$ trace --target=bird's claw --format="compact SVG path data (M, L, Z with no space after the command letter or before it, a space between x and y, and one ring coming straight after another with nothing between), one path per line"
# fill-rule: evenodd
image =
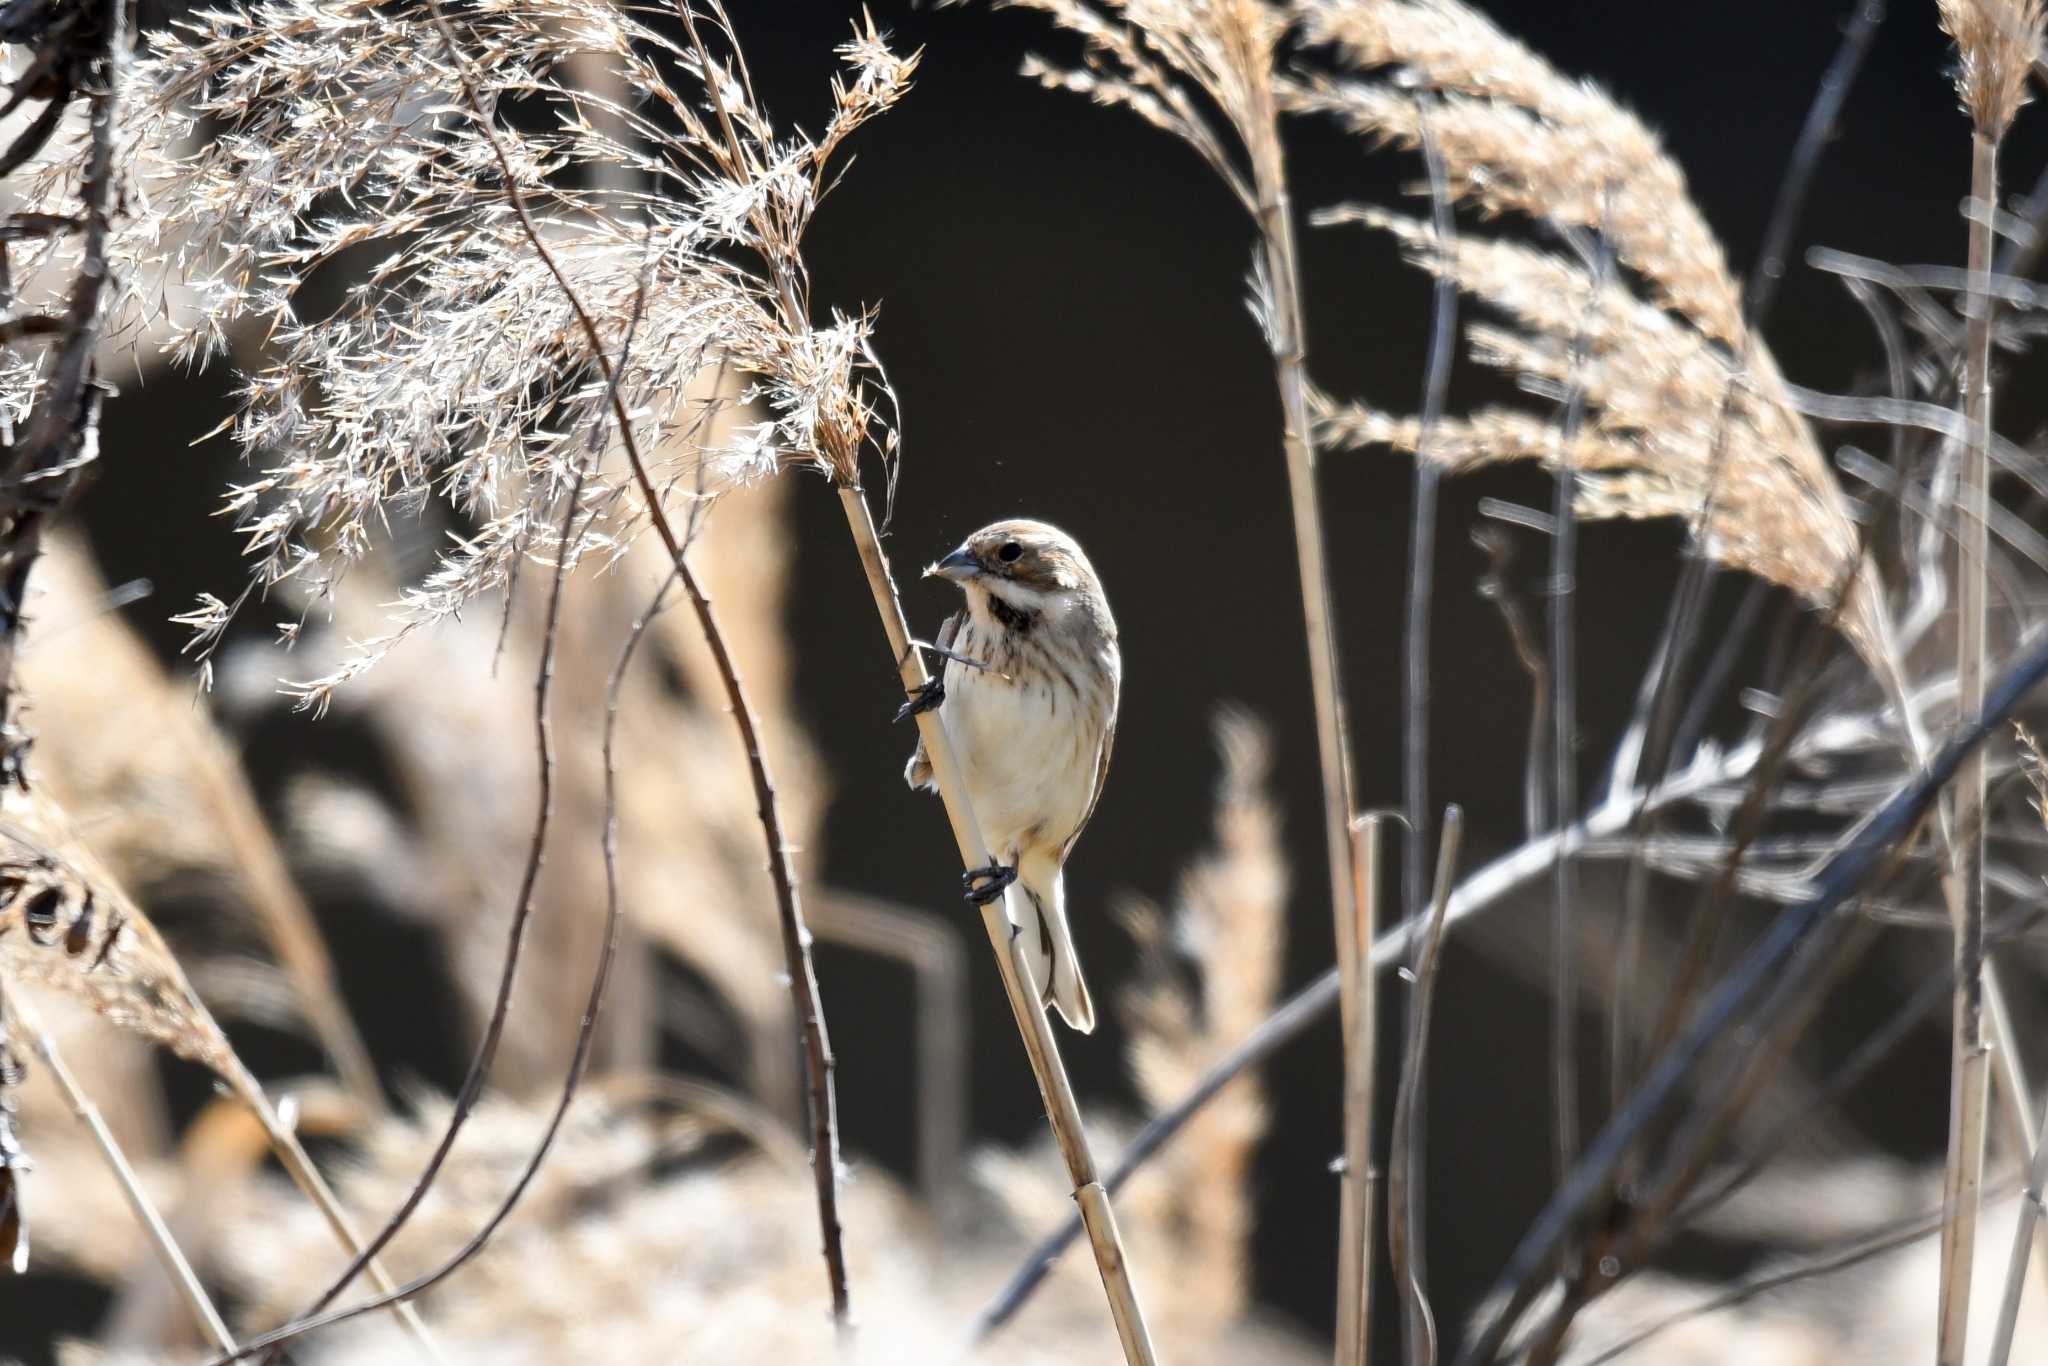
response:
M934 676L910 689L909 699L896 711L893 721L898 722L935 709L945 701L945 688L941 677Z
M985 867L967 871L962 878L964 898L975 906L984 906L998 899L1017 878L1017 869L992 863Z

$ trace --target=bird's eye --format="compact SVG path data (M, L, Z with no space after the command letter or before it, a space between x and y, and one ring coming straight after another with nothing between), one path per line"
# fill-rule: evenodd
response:
M1014 562L1019 559L1022 553L1022 546L1014 540L1004 544L998 552L999 559L1006 563Z

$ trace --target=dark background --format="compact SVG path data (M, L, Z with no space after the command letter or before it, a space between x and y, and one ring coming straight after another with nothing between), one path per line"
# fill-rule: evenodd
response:
M1191 152L1132 117L1026 84L1015 72L1025 50L1072 55L1040 15L876 2L875 19L925 58L909 99L856 139L857 161L820 213L809 250L820 306L879 306L878 343L903 402L906 446L890 544L900 577L1002 515L1039 515L1075 532L1101 571L1121 623L1127 676L1114 775L1069 874L1078 939L1102 1001L1129 967L1129 943L1105 911L1122 888L1169 899L1181 870L1209 839L1215 707L1238 702L1271 724L1294 876L1287 984L1305 983L1332 961L1310 703L1271 366L1244 304L1251 224ZM1851 0L1746 0L1645 6L1640 0L1499 0L1481 7L1566 73L1595 77L1663 134L1739 273L1752 262L1789 151ZM797 500L801 582L790 606L811 724L839 785L821 862L830 882L956 913L974 966L977 1135L1020 1143L1040 1133L1039 1105L973 918L951 902L957 876L939 808L899 782L909 729L887 724L898 697L833 497L814 484ZM1432 1110L1430 1252L1440 1323L1460 1322L1548 1189L1542 994L1486 955L1455 947L1440 987ZM1969 149L1932 3L1895 3L1819 172L1798 238L1899 262L1962 263ZM1435 623L1432 794L1466 806L1468 867L1516 842L1528 700L1495 612L1472 591L1485 562L1465 538L1481 495L1548 505L1545 480L1514 470L1445 485ZM222 442L185 446L214 423L225 380L176 378L125 394L107 410L104 471L84 510L110 579L154 578L163 615L241 574L229 528L206 518L234 464ZM1404 460L1371 453L1329 458L1321 479L1361 803L1398 801L1400 615L1411 478ZM1257 1296L1318 1333L1331 1322L1340 1078L1335 1029L1327 1025L1268 1068L1273 1126L1258 1166ZM1402 412L1418 404L1429 287L1383 240L1351 230L1302 230L1311 373L1324 387ZM1589 776L1625 716L1676 573L1677 527L1611 523L1583 534L1581 705ZM911 1155L902 993L856 958L824 950L819 967L837 1049L846 1145L856 1157L907 1171ZM837 43L859 6L778 1L733 7L761 94L782 121L818 127ZM1789 378L1815 388L1847 388L1879 357L1860 310L1795 254L1766 334ZM1306 122L1289 128L1292 181L1300 211L1358 198L1427 212L1411 193L1420 164ZM1940 1149L1945 1072L1934 1070L1866 1119L1877 1140L1913 1156ZM1066 1050L1084 1100L1130 1098L1114 1011L1106 1029ZM2037 112L2023 113L2004 160L2013 189L2029 187L2048 147ZM912 584L905 600L919 628L951 608L948 589ZM461 1059L415 1046L410 1062L430 1080L452 1085ZM2026 386L2011 385L2006 434L2032 436ZM1486 392L1461 362L1453 409ZM1533 604L1540 547L1530 544L1520 582ZM319 743L298 719L283 745ZM183 634L151 626L168 657Z

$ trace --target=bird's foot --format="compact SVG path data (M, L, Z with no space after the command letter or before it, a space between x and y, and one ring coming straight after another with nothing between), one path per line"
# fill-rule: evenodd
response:
M970 870L963 874L963 894L966 900L977 906L984 906L998 899L1017 878L1017 869L997 864L992 864L986 867Z
M945 701L945 688L941 677L933 676L910 690L908 699L898 710L892 720L898 722L935 709Z

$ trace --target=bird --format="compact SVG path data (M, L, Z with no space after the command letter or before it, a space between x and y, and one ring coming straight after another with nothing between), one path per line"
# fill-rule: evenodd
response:
M899 716L936 709L957 758L968 798L990 847L991 865L965 875L966 898L982 906L1000 896L1046 1004L1078 1032L1092 1033L1096 1015L1075 951L1069 925L1063 871L1074 844L1096 810L1110 765L1122 682L1117 628L1094 568L1074 538L1045 522L1019 519L987 525L924 571L959 585L966 605L946 620L932 649L944 658L940 675L915 692ZM912 789L937 790L922 735L904 773Z

